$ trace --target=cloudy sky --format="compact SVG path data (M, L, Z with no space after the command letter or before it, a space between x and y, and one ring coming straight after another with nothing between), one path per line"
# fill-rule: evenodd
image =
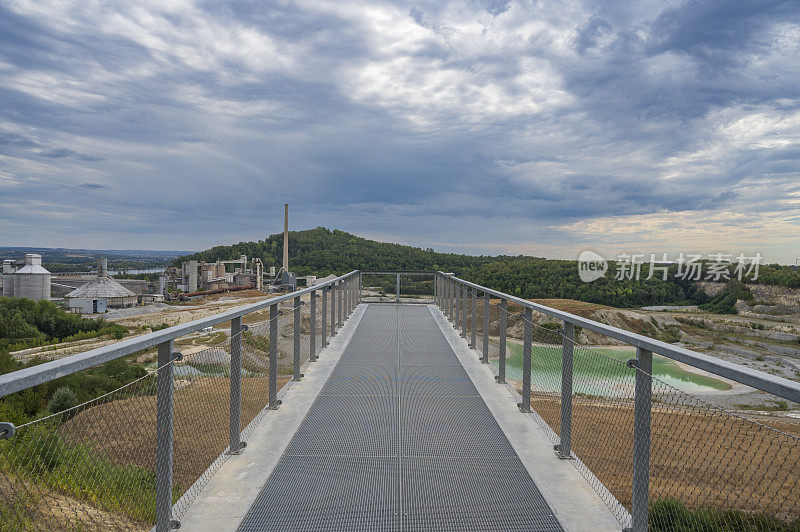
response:
M761 252L771 261L793 263L800 249L800 4L793 0L582 2L495 0L372 2L337 0L203 2L151 0L125 2L4 0L0 5L0 244L104 248L191 249L260 238L282 229L282 203L289 201L292 228L335 227L368 237L469 253L516 253L574 259L583 248L603 252Z

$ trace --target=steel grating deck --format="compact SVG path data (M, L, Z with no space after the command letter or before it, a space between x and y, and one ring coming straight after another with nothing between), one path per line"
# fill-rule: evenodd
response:
M241 532L269 530L519 530L558 531L562 528L469 378L426 306L371 304L366 311L340 359L239 528Z

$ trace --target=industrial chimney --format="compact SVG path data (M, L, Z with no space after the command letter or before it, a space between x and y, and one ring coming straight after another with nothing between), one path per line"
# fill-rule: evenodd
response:
M284 231L283 254L283 262L282 267L284 272L288 272L288 209L288 202L285 205L285 218Z

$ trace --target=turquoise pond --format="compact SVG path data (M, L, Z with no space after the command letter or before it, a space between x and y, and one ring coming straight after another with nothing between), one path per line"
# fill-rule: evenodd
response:
M629 349L600 347L588 349L576 346L573 356L573 389L575 393L609 396L631 396L633 391L634 370L624 365L627 360L635 357L635 351ZM729 389L730 385L720 380L686 370L675 362L659 355L653 355L653 375L658 381L684 392L711 392ZM553 392L560 391L562 350L560 346L534 345L532 349L532 388L538 391ZM506 377L512 380L522 380L522 343L509 339L506 366ZM499 362L495 359L490 361L496 368ZM660 386L654 382L654 386Z

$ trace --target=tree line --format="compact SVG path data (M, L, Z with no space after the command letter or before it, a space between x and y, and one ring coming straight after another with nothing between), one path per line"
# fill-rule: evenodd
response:
M477 256L439 252L412 246L380 242L359 237L343 231L320 228L289 232L289 268L300 275L314 274L320 276L345 273L354 270L427 270L451 272L470 281L523 298L567 298L619 307L632 307L662 304L705 304L709 299L696 282L676 277L677 266L670 266L666 281L658 272L649 280L649 264L643 264L640 279L615 279L616 264L611 262L606 276L591 283L583 283L578 276L577 261L549 259L525 256ZM274 234L263 240L216 247L194 254L175 259L174 266L190 259L210 262L233 259L243 254L261 259L265 266L281 266L283 246L283 234ZM756 282L792 288L800 287L800 275L793 267L773 264L761 266ZM379 283L388 292L393 291L390 278L385 278Z

